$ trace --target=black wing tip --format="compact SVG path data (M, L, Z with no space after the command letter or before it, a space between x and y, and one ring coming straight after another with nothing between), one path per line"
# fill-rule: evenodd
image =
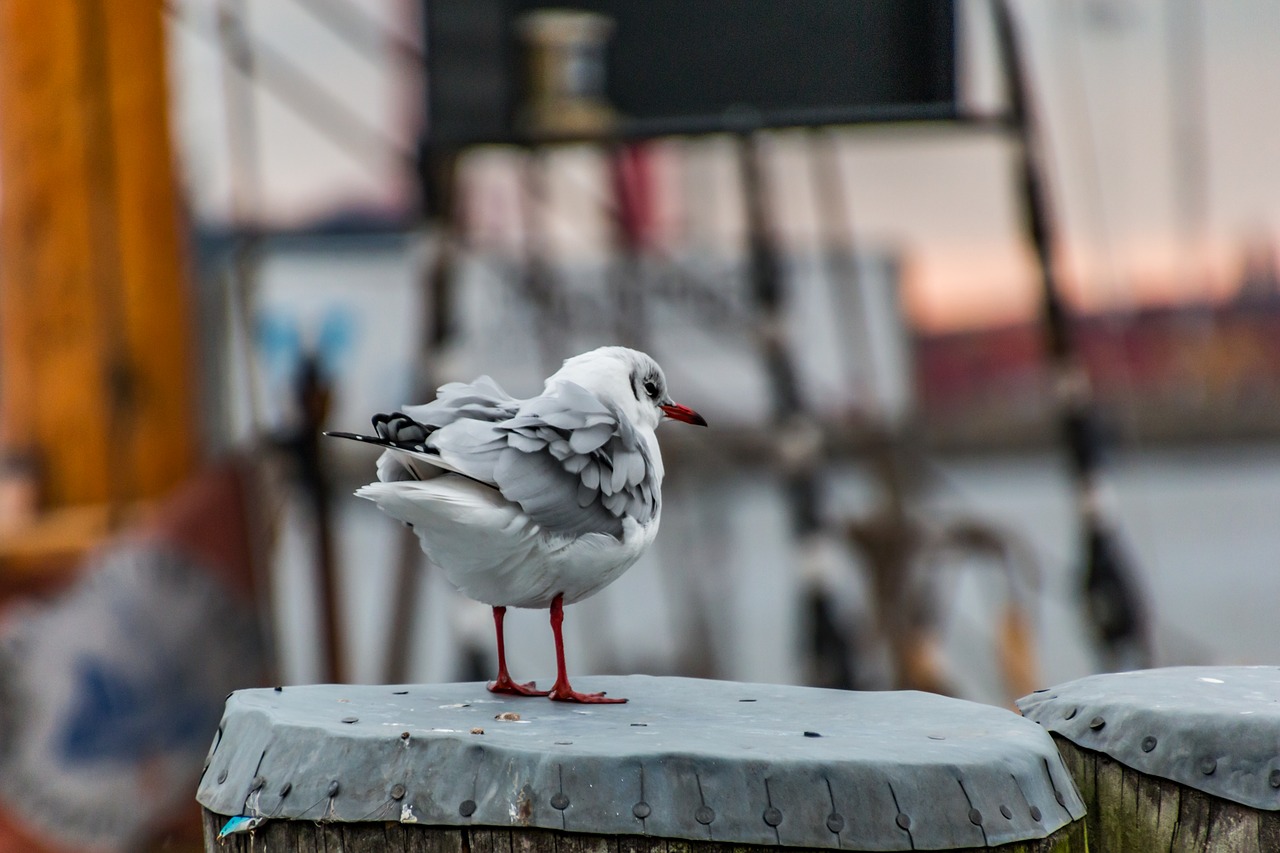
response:
M421 454L436 455L437 451L421 442L415 442L397 441L380 437L340 431L323 431L325 436L352 440L381 447Z
M376 437L340 431L323 431L322 436L331 437L377 443L383 440Z

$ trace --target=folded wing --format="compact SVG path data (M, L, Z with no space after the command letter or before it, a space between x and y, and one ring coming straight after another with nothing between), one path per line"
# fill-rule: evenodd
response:
M421 461L494 487L547 532L568 536L598 533L622 537L625 516L645 525L658 514L660 500L656 472L646 442L621 413L581 386L563 381L546 394L521 402L511 397L486 376L472 383L444 385L433 403L404 409L404 413L374 418L379 436L360 439L389 448L379 461L379 480L419 479Z

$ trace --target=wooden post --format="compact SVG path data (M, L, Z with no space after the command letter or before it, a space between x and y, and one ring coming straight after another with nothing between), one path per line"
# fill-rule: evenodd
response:
M179 217L170 142L161 0L83 0L71 3L0 3L0 211L0 449L35 459L42 508L135 501L164 494L194 468L197 446L193 428L193 377Z
M1040 727L998 708L925 693L864 693L786 686L631 676L587 678L589 689L630 696L626 705L588 709L544 699L490 695L482 683L396 686L322 685L239 691L229 697L198 791L208 851L385 850L486 853L592 851L610 853L726 853L743 849L936 850L1082 853L1085 849L1084 807L1050 738Z
M1087 807L1088 836L1091 853L1149 850L1224 853L1263 853L1280 850L1280 759L1275 732L1280 728L1280 670L1275 667L1178 667L1088 677L1027 696L1018 702L1024 714L1050 731Z
M352 824L303 821L273 822L263 828L218 840L217 836L226 819L204 810L205 845L208 853L303 853L307 851L343 850L349 853L527 853L747 853L786 849L782 847L751 847L725 842L693 841L636 835L614 836L570 833L536 829L463 829L374 822ZM1045 839L1002 845L996 848L952 848L952 853L1076 853L1086 853L1084 822L1071 825Z
M1169 780L1144 774L1102 753L1078 747L1064 737L1054 736L1066 763L1077 783L1088 810L1086 820L1092 853L1149 850L1193 853L1269 853L1280 849L1280 812L1255 809Z

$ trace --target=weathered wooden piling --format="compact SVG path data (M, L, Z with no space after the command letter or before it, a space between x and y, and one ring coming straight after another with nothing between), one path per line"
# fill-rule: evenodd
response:
M1269 853L1280 850L1280 667L1177 667L1088 677L1027 696L1018 703L1025 715L1051 731L1088 807L1088 836L1091 853L1146 850Z
M745 845L815 849L1084 851L1084 807L1052 740L1039 726L1001 709L923 693L861 693L783 686L634 676L584 679L585 687L631 698L625 706L582 706L489 694L482 684L291 687L240 691L229 696L199 788L208 850L430 850L438 853L595 850L721 853Z

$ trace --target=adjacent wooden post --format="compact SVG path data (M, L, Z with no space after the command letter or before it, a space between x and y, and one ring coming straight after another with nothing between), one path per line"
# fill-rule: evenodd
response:
M1054 737L1089 809L1086 820L1092 853L1151 850L1193 853L1268 853L1280 850L1280 812L1260 810L1165 779L1144 774L1103 753L1081 748L1061 736Z
M1092 853L1150 850L1225 853L1266 853L1280 849L1280 698L1280 667L1178 667L1086 677L1025 697L1018 702L1025 715L1050 730L1086 804L1089 846Z
M0 3L0 331L0 450L35 460L42 509L91 504L121 504L162 495L193 469L198 445L193 431L194 377L190 359L192 328L188 313L169 127L161 0L79 0L73 3Z

